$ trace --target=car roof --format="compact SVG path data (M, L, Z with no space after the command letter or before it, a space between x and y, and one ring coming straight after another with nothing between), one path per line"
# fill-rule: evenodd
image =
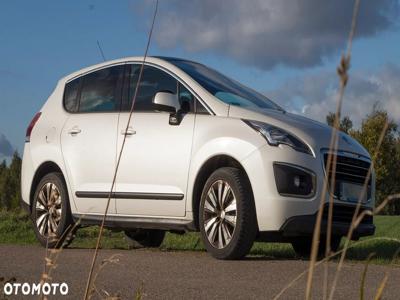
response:
M106 61L97 64L91 65L76 71L67 75L60 79L61 82L65 82L73 79L86 73L91 72L94 70L103 68L104 67L114 65L123 64L127 62L136 62L140 63L143 62L144 56L133 56L131 57L127 57ZM184 61L194 63L196 62L185 59L175 57L159 56L146 56L146 62L151 63L159 64L163 64L167 63L174 65L174 62L180 61Z

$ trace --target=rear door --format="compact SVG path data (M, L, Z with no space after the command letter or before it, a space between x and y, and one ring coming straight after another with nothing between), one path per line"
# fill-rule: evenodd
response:
M190 163L192 142L195 118L193 102L194 98L190 92L171 75L155 67L145 66L132 118L119 168L117 179L116 193L117 213L123 215L168 216L184 216L187 190L187 179ZM183 116L182 121L179 125L169 125L169 119L170 113L158 110L152 102L154 95L159 91L175 93L179 93L181 103L186 109L187 113ZM124 136L130 108L140 69L140 65L131 65L129 73L129 94L124 95L123 108L120 116L118 134L118 152L120 151Z
M77 209L81 213L104 213L109 192L111 188L112 179L116 163L117 131L121 100L124 65L117 65L97 70L81 77L67 84L64 97L64 107L70 114L63 128L61 139L63 156L67 171L68 178ZM115 199L110 204L109 213L115 213Z

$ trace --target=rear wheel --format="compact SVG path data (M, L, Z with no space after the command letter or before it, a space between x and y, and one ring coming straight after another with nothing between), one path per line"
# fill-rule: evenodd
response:
M256 216L253 197L248 179L242 171L236 168L226 167L217 170L210 176L205 185L201 197L199 213L199 222L202 239L207 251L211 253L215 258L222 259L239 259L245 256L250 250L253 244L257 231L257 227Z
M298 237L294 239L291 243L297 255L304 258L310 258L312 249L312 238L311 236L309 237ZM331 251L335 252L339 249L341 238L341 236L332 236L331 239ZM321 237L320 242L318 249L318 257L322 257L325 255L326 247L326 237Z
M125 235L129 243L132 248L144 248L142 247L156 248L160 247L164 239L165 235L165 231L161 230L149 229L139 229L135 230L125 231Z
M31 215L34 225L34 231L39 242L44 246L51 248L66 246L68 244L72 241L74 231L72 219L70 211L68 193L63 177L61 173L49 173L43 177L37 186L32 205Z

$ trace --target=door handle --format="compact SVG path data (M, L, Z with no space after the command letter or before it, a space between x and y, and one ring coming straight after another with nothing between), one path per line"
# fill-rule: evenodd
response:
M76 135L80 133L81 133L81 129L79 127L75 126L74 127L68 130L68 133L72 135Z
M125 129L121 130L121 134L123 135L130 136L137 134L136 133L135 129L134 131L132 127L128 127L128 129Z

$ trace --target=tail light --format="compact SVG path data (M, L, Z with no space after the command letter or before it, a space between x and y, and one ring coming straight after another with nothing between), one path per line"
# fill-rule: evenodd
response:
M30 137L33 129L35 125L39 119L41 115L41 112L38 112L33 118L30 123L26 131L26 135L25 142L30 142Z

